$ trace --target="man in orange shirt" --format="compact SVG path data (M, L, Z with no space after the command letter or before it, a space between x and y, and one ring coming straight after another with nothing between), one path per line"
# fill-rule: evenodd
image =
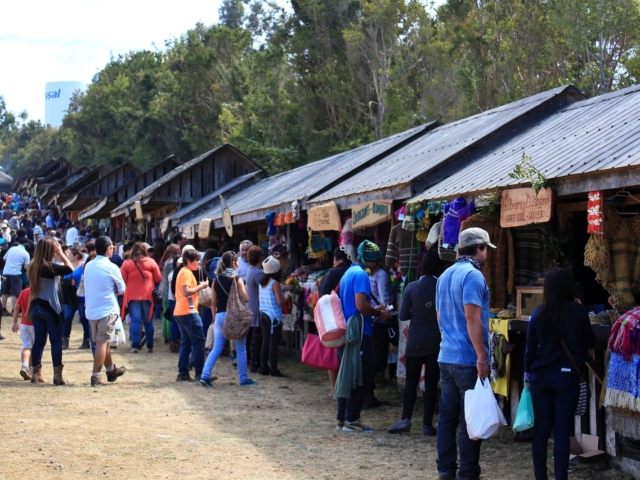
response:
M198 312L198 292L208 286L208 281L202 281L199 286L193 273L197 270L200 262L200 253L194 249L188 249L183 252L182 260L184 266L178 271L175 287L175 293L176 303L174 311L174 321L176 321L180 331L181 341L178 367L179 371L176 381L191 381L195 380L189 375L189 356L193 348L193 360L195 369L196 381L199 381L204 366L204 351L205 339L202 321Z

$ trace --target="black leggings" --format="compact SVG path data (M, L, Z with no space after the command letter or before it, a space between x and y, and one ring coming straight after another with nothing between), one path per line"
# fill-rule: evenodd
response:
M406 357L406 378L403 399L403 410L402 417L411 419L415 402L416 401L417 391L423 364L425 365L425 391L423 397L424 404L423 425L432 425L432 421L435 409L437 397L437 386L439 378L438 352L428 355L416 357Z
M250 349L251 357L251 365L260 365L261 361L260 359L261 355L262 341L262 326L256 327L251 327L250 331L252 332L251 339Z
M261 313L262 341L260 364L260 368L263 373L267 371L268 367L271 374L276 374L279 372L277 363L278 357L278 347L281 336L282 328L282 321L275 327L273 327L273 332L271 332L272 324L270 317L264 313Z

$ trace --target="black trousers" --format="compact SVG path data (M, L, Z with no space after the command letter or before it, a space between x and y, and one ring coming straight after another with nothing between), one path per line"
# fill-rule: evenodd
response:
M378 374L385 371L388 364L389 344L390 339L388 331L389 327L388 323L376 322L373 326L373 334L371 338L373 353L373 374L374 378Z
M277 358L279 341L280 341L282 328L282 322L280 322L278 326L274 327L272 333L272 323L270 317L262 312L261 314L261 323L263 342L262 340L261 355L261 363L260 367L263 372L270 368L269 372L273 374L278 372Z
M438 362L438 352L424 356L414 357L406 357L406 378L403 399L403 410L402 417L411 419L416 399L418 386L422 369L422 365L425 365L425 391L423 397L424 408L423 417L423 425L432 425L432 421L435 409L437 397L437 386L440 374Z
M260 366L261 360L261 351L263 339L262 336L262 326L252 327L249 329L252 333L251 337L250 350L251 357L250 362L251 365L256 365Z

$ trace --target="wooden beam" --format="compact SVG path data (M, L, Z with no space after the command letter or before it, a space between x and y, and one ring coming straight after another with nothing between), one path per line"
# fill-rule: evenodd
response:
M558 196L562 196L598 190L618 189L628 187L632 187L640 185L640 167L637 166L628 168L603 171L591 174L579 175L562 178L557 180L556 189Z

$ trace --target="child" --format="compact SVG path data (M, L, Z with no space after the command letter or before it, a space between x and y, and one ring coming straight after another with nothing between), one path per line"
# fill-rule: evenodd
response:
M22 366L20 372L21 377L25 380L31 380L31 352L35 337L33 322L27 316L30 288L25 288L18 297L17 303L13 311L13 319L12 332L17 333L20 328L20 337L22 341L22 351L21 355L22 361ZM18 317L22 311L22 322L18 325Z

